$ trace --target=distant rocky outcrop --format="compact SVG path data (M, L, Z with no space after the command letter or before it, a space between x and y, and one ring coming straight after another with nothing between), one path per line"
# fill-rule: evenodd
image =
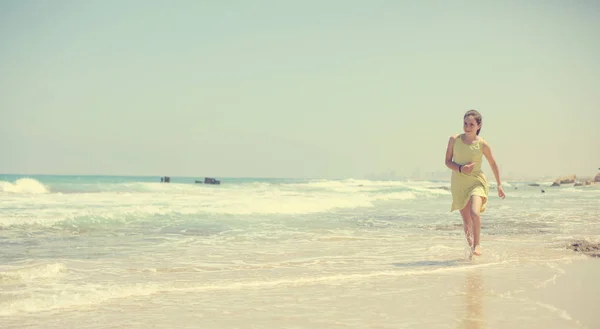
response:
M568 175L570 176L565 176L557 178L553 183L551 186L559 186L562 184L570 184L575 183L576 175Z
M214 178L206 177L204 181L205 184L212 184L219 185L221 182L218 180Z
M576 176L577 175L568 175L570 176L566 176L558 178L556 181L557 182L560 184L570 184L575 182Z
M584 180L576 181L574 185L575 187L580 186L586 186L594 184L594 180L592 179L586 179Z
M207 184L220 185L221 181L214 178L209 177L205 177L204 181L195 180L195 183L198 184L203 184L201 183Z
M595 185L600 183L600 173L597 173L594 178L581 178L577 179L576 175L572 175L564 176L557 178L550 186L561 186L561 184L574 184L573 186L577 187L584 186ZM529 184L529 186L536 186L536 184Z
M600 243L591 243L585 240L576 240L578 241L574 241L567 246L567 249L570 249L576 252L580 252L589 256L594 257L600 257Z

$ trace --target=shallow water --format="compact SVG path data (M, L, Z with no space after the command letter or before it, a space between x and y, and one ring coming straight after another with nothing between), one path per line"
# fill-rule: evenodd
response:
M471 261L466 258L460 215L449 211L451 199L447 182L413 182L350 180L281 180L223 179L223 185L192 184L195 178L173 178L171 184L161 184L153 177L98 177L38 176L23 180L16 176L0 176L0 327L173 328L315 328L450 328L569 328L590 327L590 319L573 317L571 306L557 307L558 300L539 297L581 264L595 261L567 250L564 245L576 238L600 240L600 187L544 188L547 193L523 183L506 183L507 199L501 200L493 195L483 216L482 243L484 255ZM580 311L588 305L574 305Z

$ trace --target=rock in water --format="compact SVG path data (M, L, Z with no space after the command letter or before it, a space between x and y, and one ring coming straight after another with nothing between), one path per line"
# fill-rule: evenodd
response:
M596 257L600 257L600 243L591 243L587 241L583 240L576 240L578 241L574 241L569 245L566 247L569 249L574 250L574 251L583 253L589 256Z

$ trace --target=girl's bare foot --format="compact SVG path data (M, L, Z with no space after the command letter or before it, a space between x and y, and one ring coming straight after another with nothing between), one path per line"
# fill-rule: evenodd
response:
M477 246L473 249L473 255L477 256L481 256L481 250L479 245Z

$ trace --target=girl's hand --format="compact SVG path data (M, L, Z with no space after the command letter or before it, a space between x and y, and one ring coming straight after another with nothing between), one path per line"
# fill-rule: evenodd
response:
M505 198L505 194L503 189L502 186L498 186L497 191L498 189L498 196L503 199Z
M470 162L467 164L462 166L461 169L461 173L471 173L475 164L476 163Z

